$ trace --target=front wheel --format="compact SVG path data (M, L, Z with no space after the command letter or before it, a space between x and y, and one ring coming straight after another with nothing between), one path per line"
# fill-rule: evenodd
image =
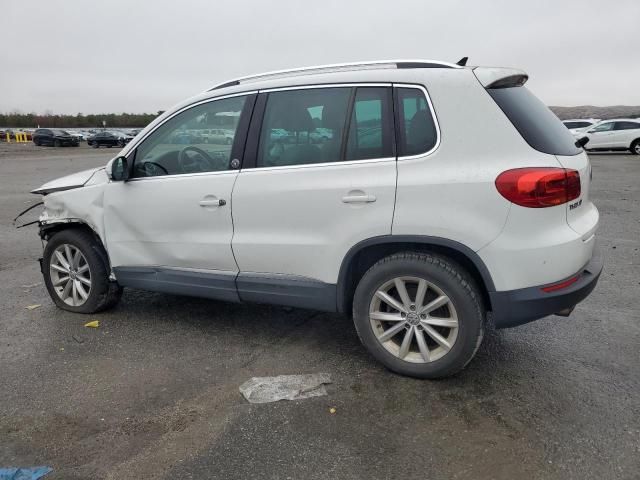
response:
M59 147L61 146L61 142L59 140L55 140L54 143L54 147Z
M638 155L640 155L640 139L637 139L631 144L630 149L631 153Z
M374 357L392 371L405 375L421 378L439 378L452 375L463 369L473 358L483 338L485 313L481 296L473 279L464 269L445 257L433 255L407 252L392 255L379 261L365 273L356 289L353 304L353 314L355 326L361 341Z
M94 313L114 306L119 300L122 294L122 288L108 279L108 268L105 264L105 254L101 245L92 234L86 231L77 229L62 230L54 235L48 241L43 254L43 272L45 284L52 299L57 306L65 310L80 313Z

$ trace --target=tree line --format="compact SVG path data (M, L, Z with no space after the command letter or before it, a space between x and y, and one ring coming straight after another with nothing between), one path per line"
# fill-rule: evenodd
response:
M43 115L32 113L0 113L0 127L31 128L93 128L105 126L114 128L123 127L144 127L164 111L160 111L154 114L147 113L137 114L123 113L117 114L113 113L95 114L90 114L86 115L79 113L75 115L71 115L47 113Z

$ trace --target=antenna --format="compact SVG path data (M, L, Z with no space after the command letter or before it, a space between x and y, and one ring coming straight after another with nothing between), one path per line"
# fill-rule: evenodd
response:
M466 66L468 59L468 57L464 56L466 57L461 58L456 64L460 66Z

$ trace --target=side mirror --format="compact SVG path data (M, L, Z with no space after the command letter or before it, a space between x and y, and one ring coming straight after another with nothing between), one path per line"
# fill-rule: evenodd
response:
M575 142L576 147L581 148L582 148L589 142L589 138L587 137L582 137Z
M112 181L124 181L128 180L129 174L128 161L126 157L120 156L111 160L107 165L106 170L107 174Z

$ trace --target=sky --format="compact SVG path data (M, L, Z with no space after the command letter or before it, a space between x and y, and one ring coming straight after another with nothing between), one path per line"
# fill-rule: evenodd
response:
M295 67L377 59L425 59L455 61L467 55L471 65L509 66L523 69L531 76L527 86L548 105L640 105L640 0L369 0L365 1L253 0L29 0L3 0L0 12L0 111L52 113L154 112L164 109L213 85L238 76Z

